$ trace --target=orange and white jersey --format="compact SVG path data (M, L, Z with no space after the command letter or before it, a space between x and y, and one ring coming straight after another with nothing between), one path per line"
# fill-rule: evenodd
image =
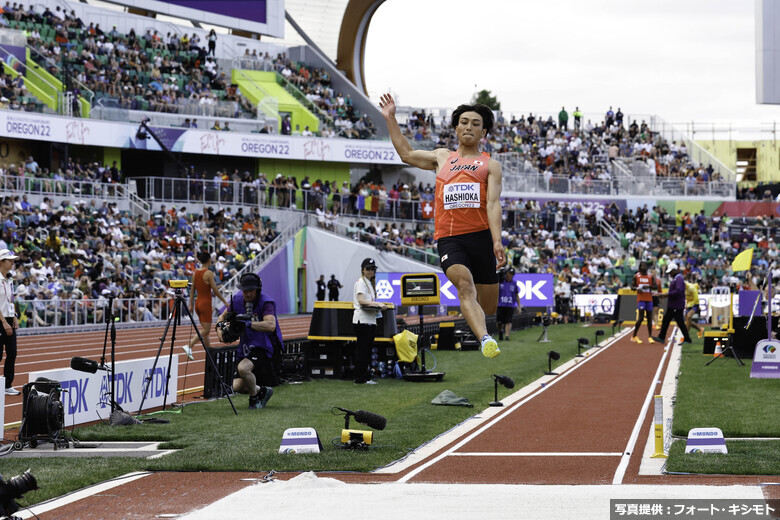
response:
M487 186L489 155L485 154L476 158L461 158L456 150L449 154L445 164L437 174L435 192L435 239L480 231L489 229L486 205L487 201Z
M654 279L650 274L643 275L640 273L634 274L634 279L637 289L637 301L652 301L652 288L655 283Z

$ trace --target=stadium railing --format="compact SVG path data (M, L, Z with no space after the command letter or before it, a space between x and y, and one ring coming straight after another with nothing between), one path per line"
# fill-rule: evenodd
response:
M382 235L374 234L369 233L362 229L339 222L318 222L316 216L309 214L308 225L312 226L316 226L326 230L351 239L372 245L381 250L391 252L438 267L439 265L439 257L437 253L404 244L398 244L393 240Z
M247 261L238 272L221 286L221 292L225 295L231 295L236 291L238 282L243 274L248 273L256 273L268 262L274 257L279 250L285 246L306 223L305 215L298 213L285 220L286 225L276 237L252 259ZM224 308L218 298L213 297L212 304L214 308L220 310Z
M47 113L57 113L62 114L64 105L64 94L61 89L51 83L38 72L35 67L29 67L25 64L15 59L12 59L10 64L3 60L1 70L13 76L21 74L24 78L24 84L30 98L35 100L33 111ZM0 45L0 53L6 56L13 58L13 54L2 45ZM30 75L35 77L38 83L33 82L24 72L29 72ZM13 68L17 63L24 71L16 70Z
M126 199L128 190L127 185L115 183L104 183L91 180L71 180L48 178L27 175L23 176L4 175L0 181L0 186L3 190L30 194L53 195L72 197L74 201L84 197L98 197L102 199L113 200Z
M5 175L0 180L0 192L10 192L16 195L25 194L57 197L74 203L78 200L95 199L102 201L125 202L132 215L141 215L146 221L150 213L150 204L135 193L135 186L131 184L105 183L88 180L69 180L39 177L25 175L24 177Z
M211 203L223 205L248 206L295 209L311 212L319 206L333 208L340 215L420 222L432 222L433 210L433 201L382 200L377 197L356 196L353 204L349 195L330 195L326 200L323 193L312 189L308 190L298 189L294 190L295 195L288 197L282 195L278 189L270 185L261 188L252 183L206 179L187 179L152 177L140 177L135 179L138 184L138 193L142 199L165 203L185 203L196 204Z
M334 120L323 110L305 96L301 90L277 72L276 75L276 82L288 92L308 110L317 116L320 121L332 128L334 128Z
M505 171L502 185L503 192L586 195L615 197L622 196L660 196L732 198L736 198L736 183L728 181L713 181L691 185L687 184L684 178L673 179L665 177L619 177L608 180L594 180L553 174L548 181L543 174L519 174Z
M45 56L37 49L32 45L25 45L30 52L30 57L36 64L40 65L44 63L55 68L61 77L69 77L70 81L80 90L80 97L91 106L94 106L95 100L95 93L82 82L78 80L77 75L72 73L69 74L63 71L61 63L66 60L67 44L61 58L62 62L58 62ZM82 101L78 100L80 115L89 114L89 109L85 110L81 105ZM30 71L39 77L39 74L35 71L33 66ZM71 112L71 106L65 106L64 110ZM58 90L65 90L63 86ZM72 116L69 112L67 115Z
M275 121L277 127L280 117L278 100L259 84L246 75L243 70L237 68L237 73L241 76L243 80L251 83L253 87L257 89L263 96L257 105L257 114L259 119L261 113L263 114L266 121Z
M165 111L158 112L150 111L134 110L118 107L104 106L102 98L91 112L91 118L109 121L127 122L138 123L147 118L152 126L162 126L183 127L186 119L191 119L197 115L199 128L207 130L212 128L215 122L227 122L232 126L230 130L236 132L257 133L261 131L265 125L265 120L259 120L244 118L234 118L235 110L203 106L203 110L198 109L169 112ZM218 114L229 114L222 116Z
M694 137L681 130L676 126L666 121L662 118L658 116L650 116L650 126L652 131L657 132L670 143L676 142L685 144L688 156L697 164L706 166L711 164L715 172L719 174L720 178L724 181L736 182L736 173L713 155L698 144L694 139Z
M106 312L109 302L107 298L91 299L57 299L53 300L37 299L24 299L16 298L20 311L20 333L24 334L26 330L39 332L49 328L52 332L73 329L95 328L105 326ZM114 303L114 313L118 320L117 324L139 324L164 321L167 317L174 298L115 298Z

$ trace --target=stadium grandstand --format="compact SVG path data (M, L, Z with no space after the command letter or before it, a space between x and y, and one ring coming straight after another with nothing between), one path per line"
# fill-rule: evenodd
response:
M269 307L254 321L251 304L236 314L223 298L251 291L271 298L280 332L268 341L275 355L270 371L283 372L302 408L327 402L310 415L345 415L343 435L324 447L368 450L366 431L349 429L349 420L384 425L384 417L358 409L373 387L337 387L338 396L306 385L315 379L358 379L353 312L382 315L386 334L371 346L368 381L426 375L424 347L435 356L480 350L480 334L470 328L457 293L484 283L457 286L444 275L436 231L437 176L409 164L365 80L364 57L368 27L383 0L267 0L254 2L257 12L231 13L239 2L121 0L0 0L0 252L0 270L14 260L10 277L20 345L35 343L39 351L20 349L15 387L53 373L67 382L66 425L93 427L118 405L105 357L110 334L161 342L151 371L149 349L121 352L145 399L153 380L159 388L147 410L167 407L168 379L181 403L230 396L249 389L250 410L264 408L274 391L246 379L236 345L227 344L219 325L203 332L215 347L193 348L197 319L185 324L191 347L172 341L166 367L156 365L174 318L181 318L181 302L192 290L205 252L221 295L211 294L213 310L260 334ZM722 355L720 339L735 333L733 321L717 322L713 302L742 290L758 292L769 278L769 307L780 305L777 262L780 258L780 189L775 132L732 140L731 127L706 134L701 125L669 123L662 116L615 104L595 107L596 111L492 108L496 123L478 147L501 165L501 243L507 266L495 272L511 286L511 323L501 323L497 313L485 315L486 332L497 336L518 365L530 366L531 347L544 354L545 380L535 367L505 409L497 396L516 383L490 366L491 413L442 418L419 411L430 422L421 453L403 453L400 460L363 459L340 466L345 474L400 463L405 483L438 461L491 456L506 466L457 465L456 482L496 483L487 472L512 474L502 484L524 483L517 467L540 455L589 461L555 469L562 484L623 484L626 471L639 481L636 440L650 425L651 396L678 377L681 356L674 327L662 353L649 321L647 345L608 358L628 344L627 330L614 331L638 319L636 277L643 262L661 283L655 297L665 298L675 268L697 286L702 329L712 317L712 355ZM514 446L457 451L484 432L481 422L506 417L574 371L595 360L611 368L584 383L571 376L565 399L574 407L571 388L588 388L581 408L536 407L521 425L503 426L500 444L523 443L509 464L498 460ZM461 129L454 106L402 106L395 113L402 133L415 150L457 149ZM435 274L441 284L427 309L403 292L404 274ZM6 388L0 420L23 435L31 389L21 396ZM62 345L103 344L100 365L68 350L72 371L40 360ZM104 373L98 410L67 377L77 372ZM175 471L240 471L230 465L243 455L225 457L193 457ZM635 398L643 411L633 431L609 426L617 407ZM560 347L546 347L549 326L558 324L573 354L556 368ZM457 395L429 397L416 387L408 402L475 406ZM371 306L361 302L353 283L365 271L376 274ZM215 435L205 423L197 441L170 433L167 443L182 451ZM403 365L394 346L418 347L424 354ZM564 422L579 414L589 415L574 437ZM566 429L567 438L553 447L533 445ZM546 460L535 482L556 483ZM668 432L654 456L667 457L673 436ZM643 377L652 385L646 397L630 385ZM532 326L543 335L513 350ZM734 259L751 250L747 268L735 269ZM404 440L376 447L414 451ZM181 492L190 501L207 500L193 488ZM590 448L591 437L609 440L609 447ZM172 469L156 459L142 469ZM154 435L129 433L127 439L148 441ZM322 469L321 462L310 458L301 467ZM267 444L267 423L256 427ZM282 457L288 455L278 444L271 455ZM178 516L160 508L153 517ZM411 418L401 428L412 438ZM605 392L605 382L625 378ZM131 516L119 511L104 518Z
M439 262L432 232L433 186L421 173L401 166L372 120L381 117L369 99L319 52L220 33L220 44L210 50L207 31L86 4L54 1L4 7L2 105L5 113L30 112L54 116L93 121L125 129L121 149L99 145L98 129L60 137L71 149L12 138L3 161L3 243L24 258L16 274L24 327L57 327L100 323L105 292L122 297L121 321L139 323L165 318L165 280L192 275L198 250L212 251L219 280L228 283L247 264L259 270L270 254L260 254L281 237L290 220L336 233L381 251L435 265ZM654 116L609 113L580 115L568 126L549 113L497 114L497 125L482 145L504 166L504 243L515 268L569 278L574 293L610 293L627 283L639 260L651 260L660 268L673 260L700 274L704 290L730 282L726 259L747 244L758 244L757 276L777 254L775 220L713 210L736 199L735 172L688 136ZM406 136L419 148L454 147L454 135L448 121L451 109L407 108L400 114ZM233 157L223 134L298 137L306 140L302 151L263 158ZM363 159L358 163L329 160L323 150L349 138L376 142L350 156ZM243 140L240 152L290 149ZM709 201L698 211L675 209L687 199ZM181 138L198 129L197 147ZM311 301L290 307L311 309Z

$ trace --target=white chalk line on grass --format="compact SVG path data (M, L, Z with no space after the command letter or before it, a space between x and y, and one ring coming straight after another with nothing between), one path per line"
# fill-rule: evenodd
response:
M484 411L481 415L489 416L476 425L472 423L467 425L470 430L481 425L477 430L464 438L454 446L402 476L397 482L402 483L408 482L418 474L452 454L458 449L471 441L510 414L518 408L557 383L590 360L594 358L628 334L632 329L626 328L615 336L606 341L604 345L590 355L584 358L576 358L556 368L564 371L560 375L543 377L520 390L517 394L522 394L526 396L505 409L505 413L501 414L494 420L487 422L497 414L496 407L491 414L490 409ZM441 442L434 447L427 446L430 450L438 451L447 442L452 442L452 439L440 439ZM405 461L408 466L417 463L419 459L410 462L411 457ZM539 390L538 386L541 381L545 385ZM462 431L458 431L456 437L462 435ZM535 390L532 395L527 395Z

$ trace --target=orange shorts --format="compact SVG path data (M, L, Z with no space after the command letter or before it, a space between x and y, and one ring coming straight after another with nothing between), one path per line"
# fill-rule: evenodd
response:
M212 306L211 299L206 300L196 299L195 306L195 311L201 323L212 323L213 317L213 310Z

